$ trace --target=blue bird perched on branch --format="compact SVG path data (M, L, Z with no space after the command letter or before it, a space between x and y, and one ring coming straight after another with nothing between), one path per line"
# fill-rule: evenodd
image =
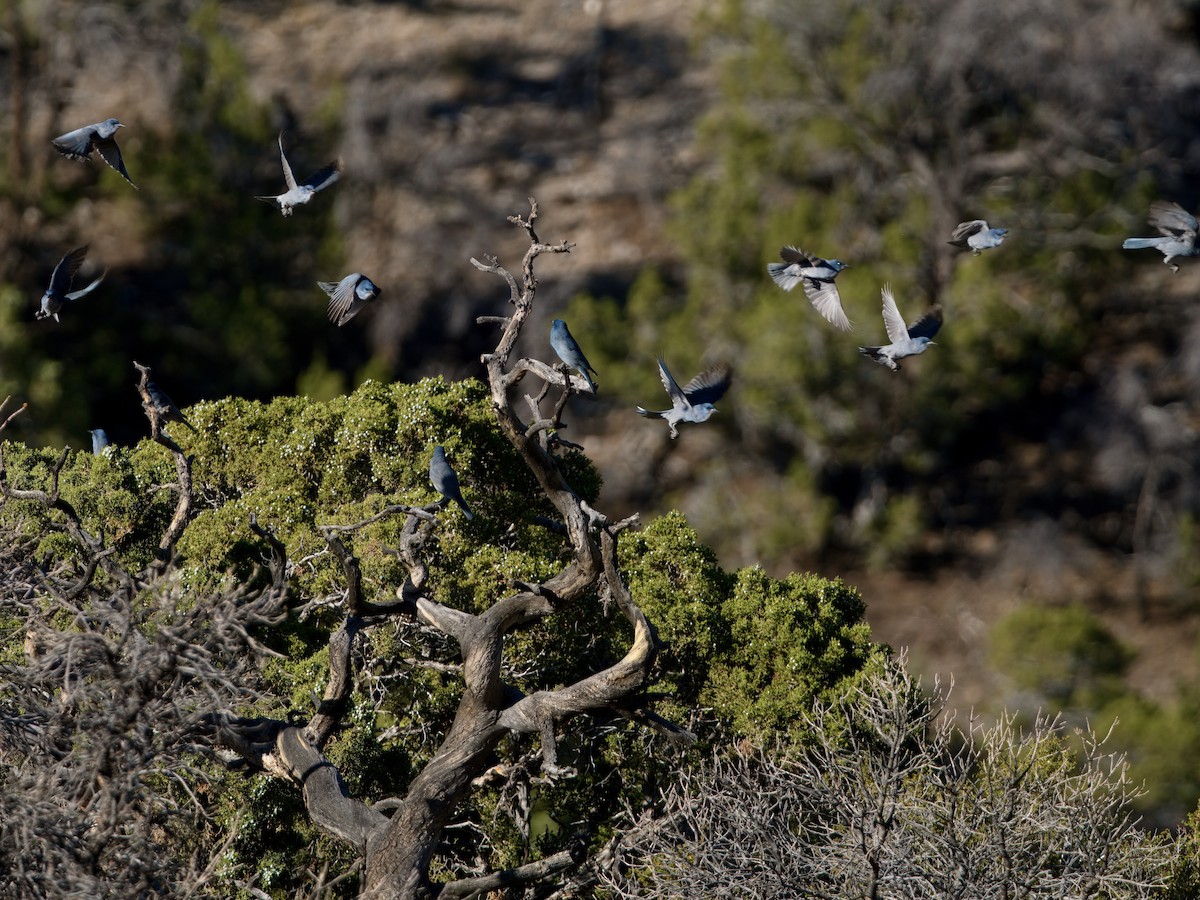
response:
M577 370L587 384L590 391L595 394L598 386L589 373L597 374L588 361L563 320L555 319L552 323L550 339L551 346L562 362L568 366Z
M446 459L444 447L440 445L435 447L430 464L430 479L433 486L443 497L445 502L452 500L460 507L468 520L472 520L474 515L463 498L457 475Z

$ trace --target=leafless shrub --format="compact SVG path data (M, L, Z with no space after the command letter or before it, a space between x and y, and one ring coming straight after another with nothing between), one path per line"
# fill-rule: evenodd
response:
M850 898L1147 897L1164 882L1172 855L1170 845L1140 832L1126 810L1140 790L1130 783L1124 760L1105 751L1105 739L1086 729L1070 737L1059 720L1041 716L1026 730L1008 713L992 725L972 718L963 730L946 711L944 691L925 697L907 672L902 655L837 703L818 703L807 717L814 741L809 747L769 751L743 746L725 748L704 765L685 772L660 809L629 815L602 859L601 881L619 897L670 897L689 896Z

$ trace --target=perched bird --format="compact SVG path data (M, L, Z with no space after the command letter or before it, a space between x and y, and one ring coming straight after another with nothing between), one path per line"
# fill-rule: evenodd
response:
M310 176L303 182L297 184L283 150L282 132L278 138L283 172L288 190L281 195L273 196L256 196L262 201L274 204L279 208L283 216L291 216L294 207L308 203L317 192L337 181L342 171L342 162L340 158Z
M986 220L971 220L959 224L954 230L949 244L972 250L974 255L979 255L983 250L997 247L1004 241L1008 230L1003 228L990 228Z
M102 122L82 127L53 139L52 143L59 152L70 159L85 160L95 150L110 167L117 171L136 189L124 165L120 151L115 139L116 130L125 126L115 118L110 118Z
M183 415L179 408L164 391L153 382L148 382L146 386L147 391L159 416L166 421L178 421L193 431L198 431Z
M1179 272L1179 266L1172 262L1173 258L1197 255L1195 245L1197 234L1197 222L1196 218L1174 202L1156 201L1150 207L1148 222L1159 230L1162 236L1145 238L1133 237L1126 239L1123 243L1123 249L1134 249L1155 248L1164 255L1164 263L1170 266L1173 272Z
M56 266L51 276L50 283L40 301L40 308L34 317L41 319L52 317L59 321L59 313L66 302L80 299L96 288L105 277L107 270L86 287L78 291L70 292L69 288L88 251L88 244L72 251L63 257Z
M447 502L453 500L459 505L467 519L472 520L474 516L462 496L457 475L448 463L443 446L439 445L434 450L430 465L430 480L434 487L443 497Z
M381 294L381 289L363 274L355 272L346 276L339 282L318 282L319 287L329 295L328 314L330 321L342 326L352 319L364 306L373 301Z
M828 260L809 255L794 246L786 246L779 251L784 263L768 263L768 273L775 282L786 291L791 291L800 283L812 305L824 318L840 330L849 331L853 326L844 312L835 282L837 275L850 265L837 259Z
M92 439L92 449L94 455L100 455L104 448L110 446L110 441L106 433L103 429L95 429L88 431Z
M578 371L586 382L590 391L595 394L598 385L588 373L597 374L589 363L563 320L555 319L552 323L550 338L550 343L555 352L562 362Z
M672 376L663 360L659 358L657 362L662 382L672 402L671 410L653 411L637 406L636 412L645 417L657 417L666 420L670 428L671 439L678 438L678 425L683 422L702 423L718 410L712 405L725 394L732 382L732 371L728 365L716 364L709 367L696 376L681 389Z
M932 338L940 328L942 321L942 311L939 304L923 317L907 327L899 313L890 285L882 287L882 312L886 330L891 344L877 347L859 347L859 352L896 372L900 369L898 360L922 353L933 344Z

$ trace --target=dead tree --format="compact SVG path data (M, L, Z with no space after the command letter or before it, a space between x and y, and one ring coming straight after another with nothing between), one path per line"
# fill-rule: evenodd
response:
M756 749L747 742L717 748L709 763L685 769L655 808L629 812L606 848L590 860L610 896L622 898L709 896L840 898L1152 897L1163 887L1175 850L1141 832L1128 806L1142 791L1130 776L1124 758L1106 749L1106 736L1078 729L1078 762L1070 751L1069 731L1060 719L1041 715L1025 728L1008 712L993 724L972 716L964 728L955 720L939 687L928 697L908 672L904 654L886 661L843 698L818 700L806 715L810 745Z
M408 516L399 554L409 573L396 602L378 603L365 599L358 563L340 537L369 523L323 527L324 538L344 569L347 590L344 622L330 640L330 678L316 715L305 724L217 715L212 720L218 743L238 753L250 765L292 782L301 792L309 816L324 830L362 853L364 893L373 898L460 897L552 879L580 862L579 846L510 870L442 883L431 881L430 869L446 826L488 768L495 746L511 732L541 736L542 776L553 778L570 773L557 762L555 728L564 721L581 713L617 714L688 742L693 736L644 709L640 701L659 647L654 629L632 597L617 566L617 536L637 520L611 521L588 505L566 481L555 455L561 412L575 386L565 372L532 358L509 363L514 345L532 309L537 287L533 264L540 254L570 252L571 243L545 244L536 235L537 204L531 199L529 217L509 217L530 239L519 278L493 258L474 266L504 278L510 289L511 314L481 319L504 327L495 351L483 357L498 427L521 456L559 516L547 525L564 534L570 546L570 562L556 575L540 584L514 583L514 591L477 616L435 601L424 593L429 571L421 556L424 539L437 524L434 508L393 507ZM406 796L389 803L390 816L350 795L338 772L322 751L338 727L353 688L352 647L362 630L398 615L443 632L459 645L465 689L449 732L429 763L409 784ZM501 678L504 635L544 619L563 604L591 594L615 604L633 628L630 648L621 661L567 686L525 694ZM509 395L528 374L544 383L538 395L523 397L531 418L523 422ZM553 386L563 391L549 409L543 409Z
M8 627L17 620L23 628L23 659L5 655L0 670L0 895L30 897L101 896L159 897L205 892L213 881L224 846L202 856L176 852L206 829L209 813L192 787L204 779L197 769L212 709L254 700L254 662L268 652L251 633L280 624L286 615L283 547L258 528L272 550L269 579L254 577L205 595L185 592L171 565L172 550L186 524L192 503L189 463L181 449L153 423L154 440L172 452L181 481L168 487L178 494L175 513L160 540L155 560L141 571L127 571L102 535L93 533L59 487L67 450L53 461L45 487L11 484L4 446L0 443L0 506L24 503L41 508L75 548L75 556L38 557L39 534L20 527L26 513L17 511L0 533L0 615ZM2 432L23 407L0 421Z

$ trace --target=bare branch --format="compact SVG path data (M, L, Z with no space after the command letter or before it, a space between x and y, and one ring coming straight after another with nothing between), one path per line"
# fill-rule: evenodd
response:
M570 848L532 863L477 878L463 879L447 883L438 894L439 900L453 900L476 897L486 892L518 887L543 881L563 871L579 864L586 856L586 845L576 840Z
M142 398L143 407L150 423L152 439L169 450L174 458L178 480L178 500L175 512L160 541L155 563L148 569L146 574L161 573L166 569L173 555L174 548L191 518L194 502L192 481L191 462L182 449L163 429L168 412L156 402L149 377L150 368L134 361L133 366L139 371L140 377L137 388Z

